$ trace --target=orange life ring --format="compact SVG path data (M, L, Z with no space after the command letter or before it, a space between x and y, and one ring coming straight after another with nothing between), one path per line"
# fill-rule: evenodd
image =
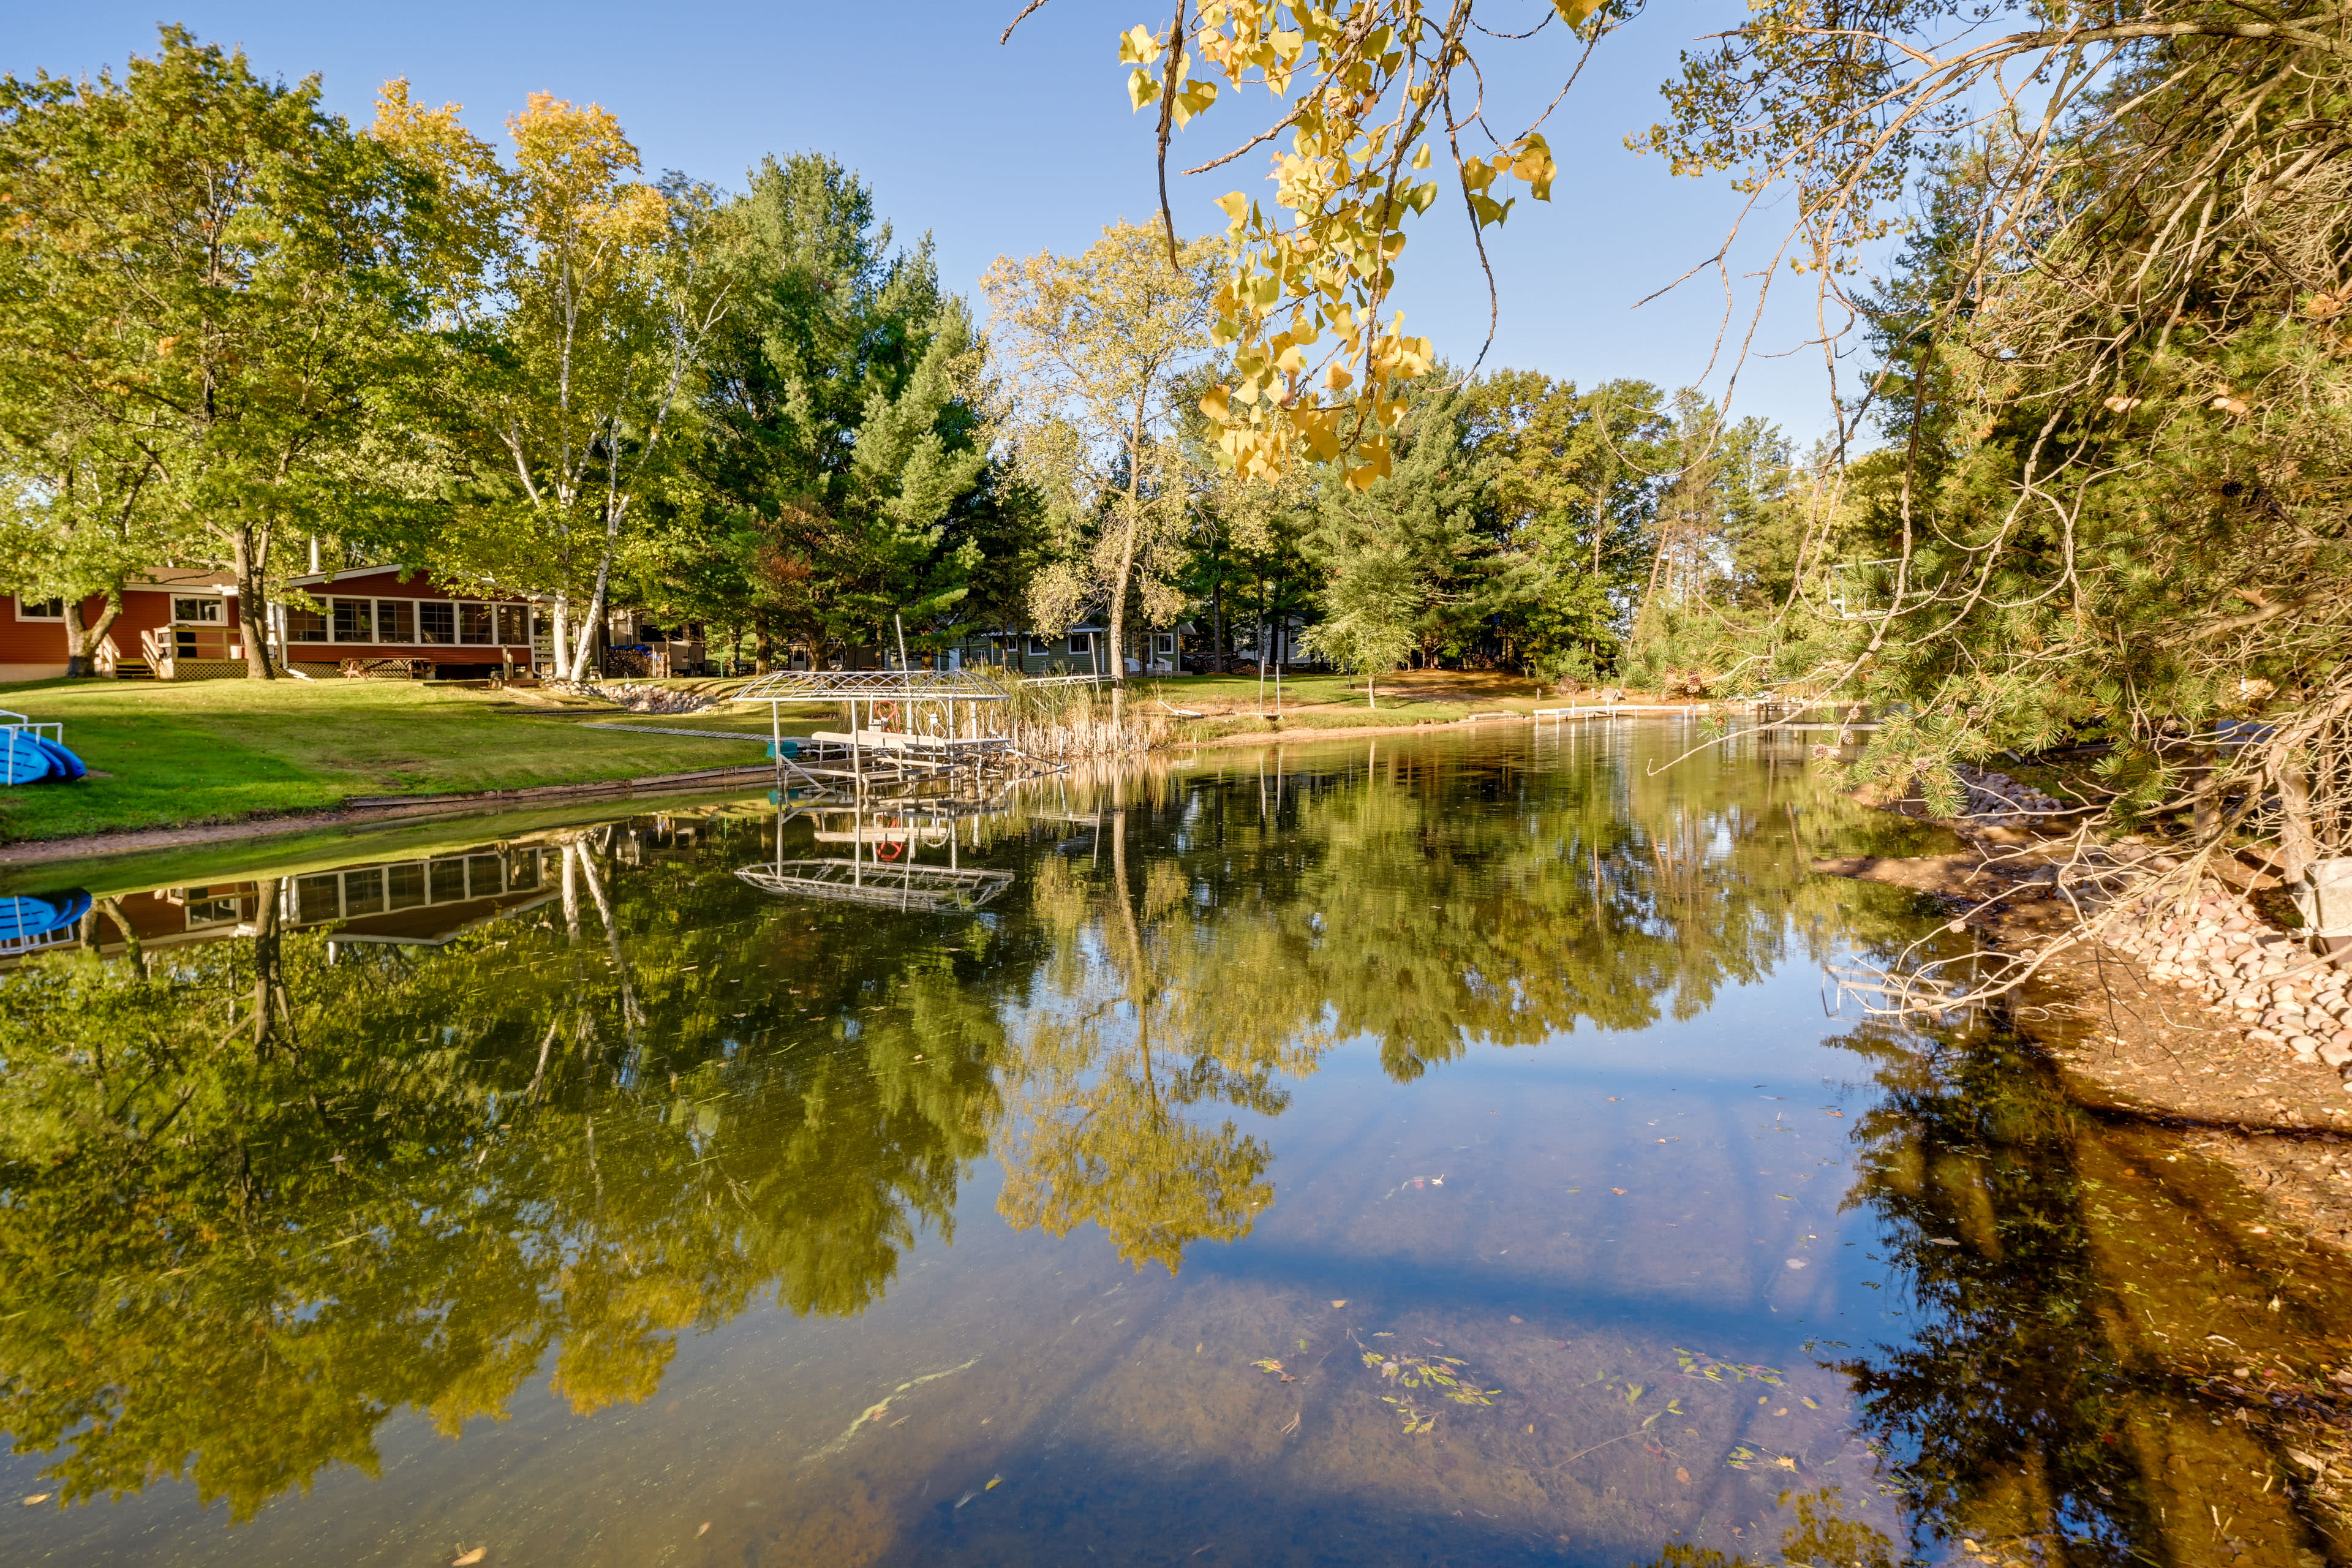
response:
M898 715L898 704L894 701L885 700L874 703L869 710L873 715L877 728L887 730L892 727Z
M908 837L902 837L894 843L887 839L877 840L875 852L877 859L895 861L906 853L909 841ZM879 823L877 826L904 828L904 824L901 819L894 817L884 823Z

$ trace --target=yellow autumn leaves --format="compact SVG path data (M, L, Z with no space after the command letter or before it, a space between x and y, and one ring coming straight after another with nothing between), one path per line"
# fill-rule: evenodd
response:
M1243 476L1277 476L1299 456L1340 466L1359 489L1390 471L1390 432L1401 418L1406 384L1434 367L1429 340L1405 334L1400 312L1381 320L1405 241L1403 219L1430 211L1441 192L1437 179L1414 177L1432 168L1433 145L1443 137L1475 229L1503 223L1517 200L1500 190L1514 180L1545 201L1558 168L1544 137L1534 132L1483 158L1462 153L1445 95L1453 73L1467 60L1465 9L1424 16L1423 1L1208 0L1185 37L1181 10L1166 32L1139 24L1120 36L1118 53L1134 108L1161 102L1169 122L1181 127L1219 100L1219 83L1190 76L1196 59L1230 89L1262 88L1275 99L1282 117L1242 150L1288 134L1272 156L1273 213L1238 190L1218 200L1226 216L1231 268L1215 301L1214 342L1232 352L1232 378L1200 401L1202 413L1220 426L1221 458ZM1592 15L1599 0L1555 0L1559 16L1573 27Z

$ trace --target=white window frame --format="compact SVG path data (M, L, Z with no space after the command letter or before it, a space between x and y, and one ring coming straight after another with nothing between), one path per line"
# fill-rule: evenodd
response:
M418 601L408 599L388 599L380 597L375 600L372 629L374 634L373 640L377 643L405 647L417 646L415 636L417 616L415 608ZM384 608L385 605L404 605L409 606L408 614L410 636L404 637L392 637L384 635Z
M24 595L16 595L14 599L16 619L21 622L62 622L65 617L64 601L62 597L30 602ZM44 609L27 608L29 603L44 606L54 603L58 607L56 613L50 614Z
M338 646L351 646L362 644L373 644L376 641L373 596L337 595L327 600L328 641ZM366 606L368 626L364 635L344 636L336 625L336 610L344 604Z

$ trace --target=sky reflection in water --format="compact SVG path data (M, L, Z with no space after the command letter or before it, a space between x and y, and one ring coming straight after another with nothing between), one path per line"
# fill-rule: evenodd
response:
M1823 965L1898 947L1929 923L1908 894L1809 875L1813 856L1904 849L1916 829L1855 809L1748 740L1654 776L1690 736L1659 726L1234 752L1033 791L953 831L956 864L1013 876L977 913L907 912L765 894L734 875L747 863L852 852L945 864L946 836L776 816L762 803L552 832L327 877L224 870L194 890L100 898L100 960L62 950L17 962L0 990L0 1418L16 1443L0 1556L64 1563L440 1563L483 1545L491 1563L1580 1563L1940 1559L1964 1536L2030 1561L2198 1560L2172 1519L2221 1497L2213 1533L2281 1563L2321 1544L2284 1490L2262 1489L2260 1434L2210 1426L2160 1331L2303 1342L2340 1331L2338 1280L2222 1247L2215 1200L2150 1194L2128 1223L2106 1203L2138 1136L2088 1126L1989 1019L1936 1037L1824 1014Z

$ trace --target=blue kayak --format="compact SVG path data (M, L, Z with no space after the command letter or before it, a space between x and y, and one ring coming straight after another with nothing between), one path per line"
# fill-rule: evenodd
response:
M48 780L73 781L87 776L87 767L79 757L62 745L25 730L0 731L0 784L19 785Z
M55 765L54 760L37 738L26 731L9 730L0 732L0 784L17 786L48 778Z
M39 737L37 743L51 756L53 772L51 776L68 781L79 780L87 776L88 767L76 754L58 742Z
M74 926L91 907L92 900L87 891L76 889L45 896L22 896L0 898L0 942L20 942Z

